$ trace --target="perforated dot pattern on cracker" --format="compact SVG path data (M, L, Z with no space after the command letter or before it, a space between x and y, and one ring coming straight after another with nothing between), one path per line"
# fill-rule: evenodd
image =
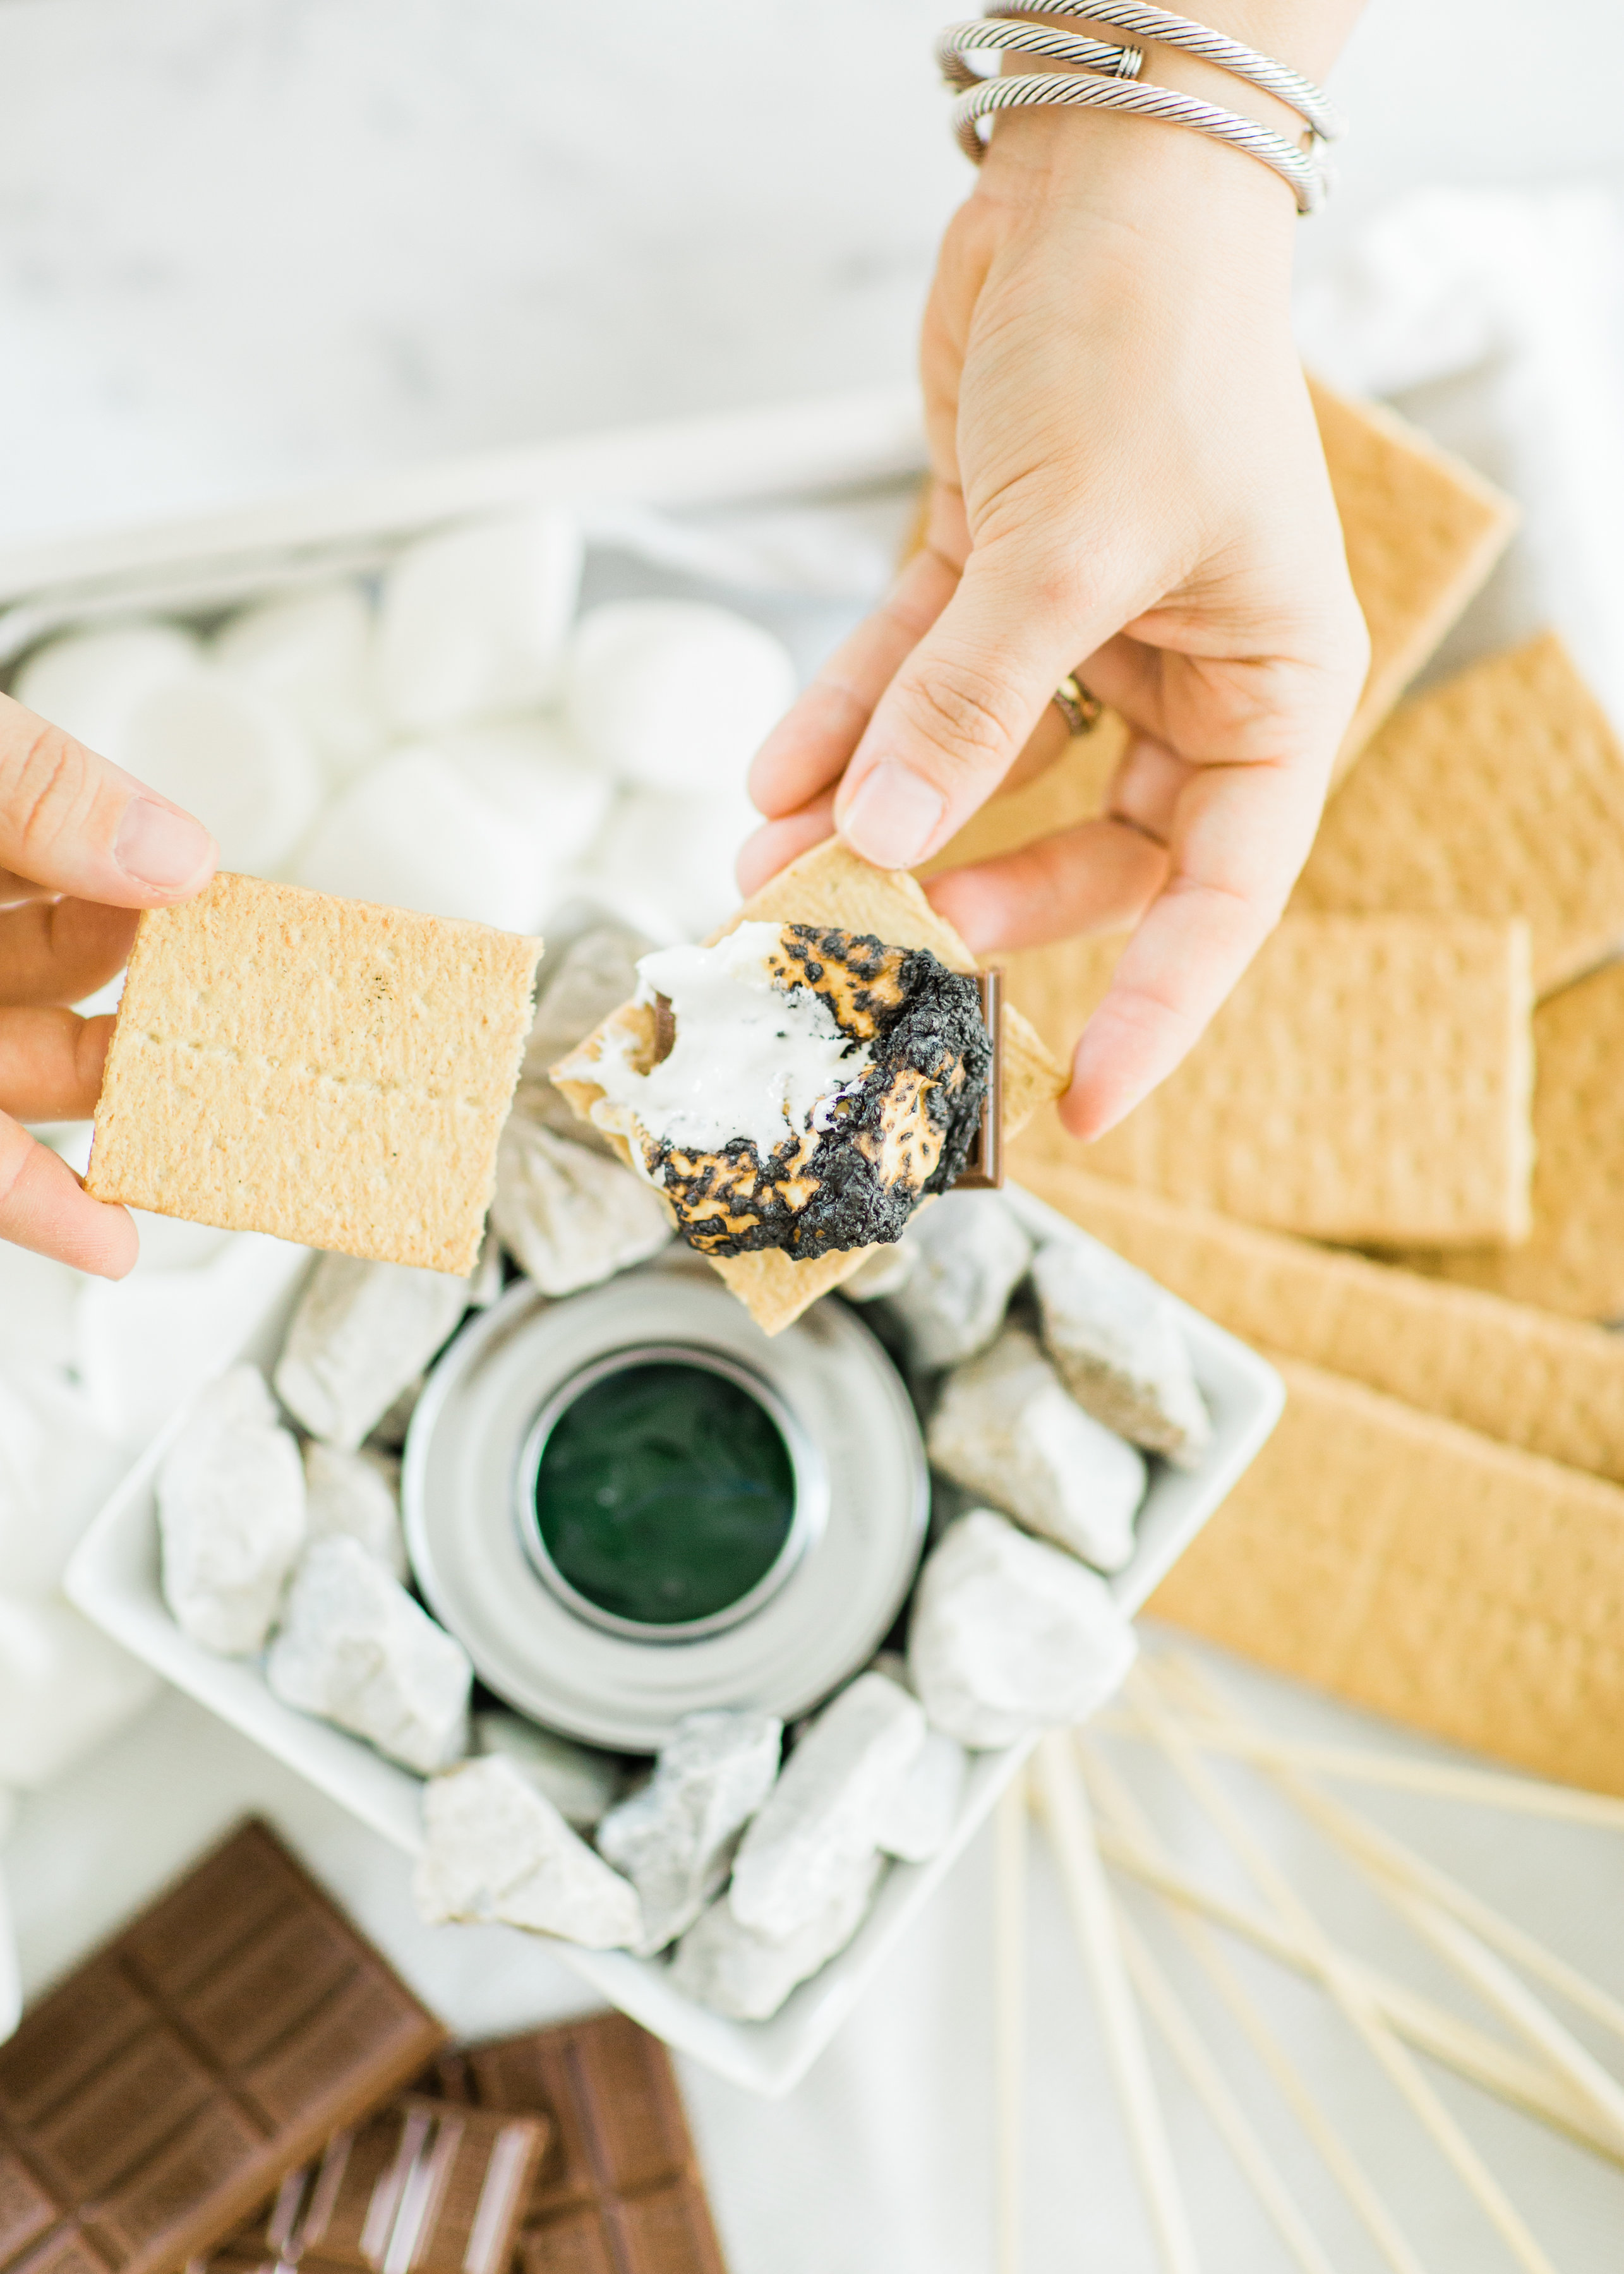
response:
M1526 927L1462 918L1302 916L1284 920L1182 1066L1086 1155L1089 1168L1256 1223L1331 1240L1399 1245L1417 1238L1399 1226L1428 1223L1427 1245L1457 1246L1522 1238L1529 1224L1531 996ZM1088 939L1009 958L1006 984L1053 1048L1062 1048L1104 993L1121 942ZM1084 1157L1051 1116L1023 1139L1013 1163Z
M1026 1172L1031 1189L1194 1306L1244 1339L1259 1341L1494 1438L1624 1483L1624 1337L1538 1308L1256 1227L1076 1168L1043 1166Z
M1613 1792L1624 1792L1624 1489L1512 1449L1289 1358L1280 1360L1289 1391L1284 1416L1252 1468L1150 1600L1147 1608L1281 1670L1395 1719L1544 1775Z
M1293 902L1304 910L1469 914L1495 920L1522 915L1530 922L1535 990L1543 995L1593 966L1624 940L1624 748L1558 637L1550 634L1487 660L1402 705L1373 738L1348 781L1332 799Z
M98 1103L87 1188L98 1197L228 1229L263 1231L301 1244L460 1274L472 1269L493 1185L496 1149L529 1028L533 977L541 942L484 926L376 907L238 876L221 875L192 902L142 915Z

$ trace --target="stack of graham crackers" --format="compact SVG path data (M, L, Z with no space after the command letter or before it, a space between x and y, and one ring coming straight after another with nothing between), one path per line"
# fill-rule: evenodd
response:
M1548 635L1391 707L1509 534L1510 516L1477 478L1394 424L1321 396L1322 428L1376 660L1320 837L1283 922L1184 1068L1086 1154L1047 1119L1015 1151L1014 1173L1169 1287L1278 1359L1291 1393L1284 1419L1252 1471L1153 1600L1152 1610L1370 1707L1551 1776L1624 1793L1624 1340L1599 1322L1624 1318L1624 762L1618 739L1558 641ZM947 858L1002 849L1096 810L1123 733L1109 718L1046 779L997 802ZM1011 958L1007 988L1053 1047L1066 1049L1107 982L1121 942L1094 938Z

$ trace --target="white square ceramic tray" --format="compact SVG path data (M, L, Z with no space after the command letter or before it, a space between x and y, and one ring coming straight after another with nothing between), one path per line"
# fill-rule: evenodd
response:
M256 1662L218 1658L191 1641L176 1625L160 1597L154 1478L179 1415L142 1457L81 1541L65 1580L71 1599L140 1659L285 1762L408 1854L418 1849L422 1781L355 1738L285 1706L270 1693ZM977 1756L952 1840L927 1864L891 1866L873 1911L853 1942L766 2022L741 2023L716 2016L673 1991L660 1963L558 1945L563 1957L605 1996L655 2032L740 2084L772 2095L788 2090L802 2075L981 1821L1027 1749L1018 1746ZM1276 1419L1284 1395L1278 1375L1266 1361L1199 1314L1180 1304L1198 1379L1214 1415L1214 1442L1199 1472L1186 1475L1156 1463L1131 1562L1110 1583L1124 1608L1136 1609L1248 1466ZM244 1355L268 1363L276 1352L291 1305L291 1291L267 1304L242 1345ZM1041 1201L1012 1186L1007 1195L1031 1231L1043 1239L1086 1237Z

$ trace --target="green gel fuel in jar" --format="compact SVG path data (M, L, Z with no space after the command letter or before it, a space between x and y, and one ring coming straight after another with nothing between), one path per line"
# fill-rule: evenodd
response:
M536 1473L535 1506L541 1543L560 1580L583 1601L615 1619L650 1627L682 1626L714 1617L744 1600L768 1576L786 1548L794 1523L797 1484L790 1450L771 1413L742 1382L709 1365L661 1359L628 1364L587 1384L559 1413L545 1440Z

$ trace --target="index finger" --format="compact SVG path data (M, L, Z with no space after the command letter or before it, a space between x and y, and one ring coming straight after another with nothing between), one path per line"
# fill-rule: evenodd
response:
M168 905L189 897L207 883L219 856L209 832L184 810L7 697L0 696L0 870L77 899L130 908Z
M1275 925L1312 839L1322 800L1324 768L1288 760L1207 766L1195 773L1181 796L1170 841L1169 877L1124 949L1106 995L1086 1028L1074 1053L1071 1085L1061 1103L1062 1119L1072 1134L1089 1141L1111 1129L1183 1061Z

